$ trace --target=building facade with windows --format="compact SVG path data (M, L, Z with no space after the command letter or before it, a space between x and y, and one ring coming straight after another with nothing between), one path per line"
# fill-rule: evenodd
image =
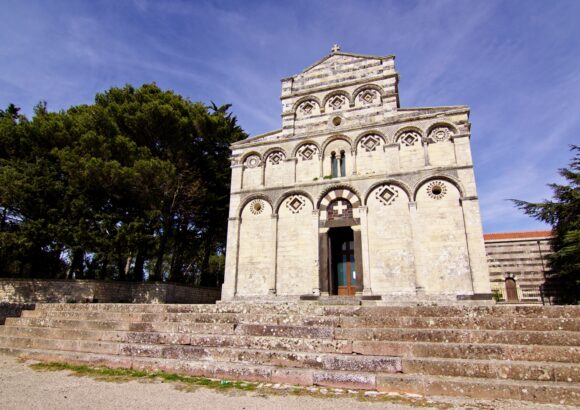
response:
M548 257L552 253L551 242L554 234L550 231L530 231L522 232L488 233L484 235L486 251L490 273L491 288L498 300L513 303L538 303L542 302L541 287L551 273L548 267Z
M232 145L232 173L225 274L221 300L287 300L324 298L336 295L354 296L387 302L491 300L491 292L470 148L469 108L464 106L400 108L398 80L394 56L367 56L341 52L336 46L331 53L299 74L282 80L282 129L246 139Z

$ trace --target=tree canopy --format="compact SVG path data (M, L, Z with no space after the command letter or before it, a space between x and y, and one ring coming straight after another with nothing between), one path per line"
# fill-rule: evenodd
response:
M228 213L230 173L229 144L247 137L226 105L220 107L192 102L170 91L163 91L153 83L137 88L126 86L97 94L94 104L76 106L62 112L49 112L44 102L38 104L30 120L20 114L18 108L12 104L0 112L0 275L16 277L66 277L125 280L167 280L216 286L223 265Z
M560 175L566 180L567 184L549 184L553 192L553 200L536 203L532 203L520 200L513 200L518 208L522 209L525 213L551 225L555 234L553 241L554 253L550 256L549 265L554 274L565 278L578 285L580 280L580 151L580 146L572 145L573 156L568 168L559 169Z

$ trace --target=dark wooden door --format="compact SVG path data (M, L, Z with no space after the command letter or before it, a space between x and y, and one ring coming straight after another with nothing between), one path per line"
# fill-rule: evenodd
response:
M336 272L338 284L338 295L354 295L359 287L355 267L354 241L348 239L342 241L337 257L336 266Z
M507 302L515 302L519 301L518 296L516 283L514 279L512 278L507 278L505 282Z

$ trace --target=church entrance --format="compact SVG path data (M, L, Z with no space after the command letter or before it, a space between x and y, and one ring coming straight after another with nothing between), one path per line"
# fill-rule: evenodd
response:
M361 282L358 276L361 272L356 272L354 235L353 230L349 227L340 227L338 228L331 228L328 232L330 244L329 285L329 293L332 295L340 295L351 296L362 289Z

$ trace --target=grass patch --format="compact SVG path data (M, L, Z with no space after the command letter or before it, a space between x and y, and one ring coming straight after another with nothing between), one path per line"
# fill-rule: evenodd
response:
M222 390L234 389L248 391L254 391L257 384L235 381L210 379L206 378L182 375L174 373L162 372L149 372L137 370L117 368L97 367L52 362L50 363L39 363L30 365L34 370L43 371L68 371L77 376L85 376L92 377L99 380L124 382L134 380L142 380L159 381L173 383L179 383L192 386L198 386L212 388Z

